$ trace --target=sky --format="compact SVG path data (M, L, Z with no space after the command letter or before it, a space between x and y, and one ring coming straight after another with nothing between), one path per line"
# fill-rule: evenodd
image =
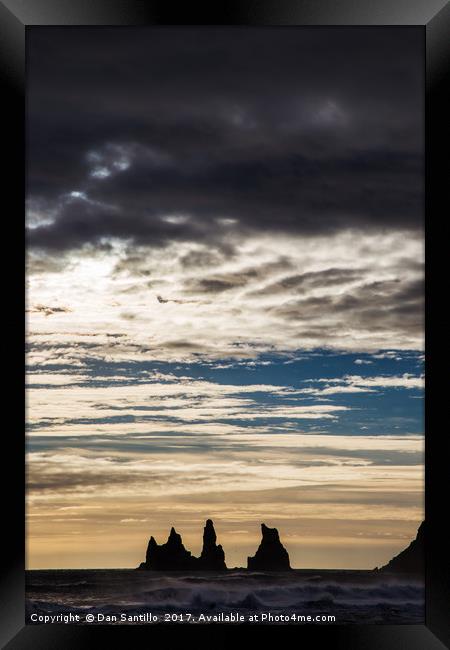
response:
M256 28L182 27L60 28L34 27L27 29L27 436L27 567L32 568L135 567L143 560L149 535L164 543L173 524L192 553L199 554L204 520L212 517L229 566L244 566L259 544L261 522L277 527L295 568L371 568L382 565L411 542L424 515L424 235L423 37L419 28Z

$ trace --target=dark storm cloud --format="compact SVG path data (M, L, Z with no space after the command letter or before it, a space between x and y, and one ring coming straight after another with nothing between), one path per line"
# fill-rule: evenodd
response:
M322 271L310 272L288 276L259 290L251 294L257 296L272 295L293 290L297 292L307 291L316 288L345 284L363 278L364 269L355 270L351 269L330 268Z
M206 277L189 279L184 283L184 291L187 293L207 293L215 294L234 289L245 287L253 281L260 281L265 279L274 273L291 269L293 265L290 259L286 256L279 256L277 260L266 264L247 268L234 272L207 275ZM276 293L276 291L272 291L269 293Z
M423 186L423 99L422 31L417 29L368 29L103 28L33 29L29 33L28 120L28 198L52 214L52 223L35 223L29 234L29 245L44 249L68 250L115 237L138 244L160 246L172 241L202 241L219 245L231 232L244 234L264 230L290 233L323 234L346 228L421 228ZM178 221L164 220L169 215L182 216Z
M187 285L188 291L192 291L195 293L220 293L232 289L243 287L250 281L258 278L259 274L259 269L253 268L242 272L226 273L205 278L197 278L190 281Z
M223 262L224 256L219 251L215 252L204 250L197 251L191 251L179 259L181 264L185 269L208 268Z
M71 469L64 472L57 471L52 466L47 467L44 462L33 462L31 466L27 482L27 490L34 492L53 491L60 493L84 490L93 491L101 487L109 487L110 483L128 485L133 481L137 482L148 480L150 472L137 471L133 468L120 467L119 463L110 462L110 466L121 471L115 471L113 479L108 472L102 472L96 467L90 470L87 465L80 468ZM168 475L162 472L151 472L152 485L167 485Z
M270 311L283 319L292 322L314 320L325 313L330 317L339 319L344 317L354 326L368 328L372 331L389 331L396 330L418 335L423 331L424 295L424 280L403 282L394 280L374 282L357 287L345 295L313 297L288 302ZM332 329L327 326L326 331L332 336ZM316 326L311 334L318 335ZM304 337L306 332L301 332Z

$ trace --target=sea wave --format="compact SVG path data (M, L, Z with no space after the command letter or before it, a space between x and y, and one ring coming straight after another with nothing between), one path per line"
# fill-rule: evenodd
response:
M397 622L422 623L424 616L424 584L407 577L384 577L373 574L335 572L333 576L304 574L297 572L278 574L257 574L233 573L206 575L163 575L150 572L103 571L71 575L58 576L56 572L32 576L27 582L27 613L38 612L50 614L56 611L83 613L128 612L134 614L149 611L160 613L189 612L194 615L204 612L211 613L236 611L244 613L267 611L280 612L333 613L343 622Z

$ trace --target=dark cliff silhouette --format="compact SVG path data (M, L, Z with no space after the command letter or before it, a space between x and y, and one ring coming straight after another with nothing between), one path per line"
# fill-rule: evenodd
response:
M199 558L195 557L183 545L181 537L172 526L167 542L159 546L152 535L148 544L145 562L140 564L139 569L163 571L208 570L215 571L226 570L225 558L222 546L216 544L216 535L212 520L208 519L204 528L202 553Z
M262 540L254 556L247 559L247 566L248 570L257 571L268 571L291 570L288 552L280 542L278 530L275 528L269 528L263 523L261 526L262 536Z
M425 522L422 522L418 530L416 538L412 541L410 545L396 556L387 564L380 568L376 568L375 571L405 573L423 575L425 570Z

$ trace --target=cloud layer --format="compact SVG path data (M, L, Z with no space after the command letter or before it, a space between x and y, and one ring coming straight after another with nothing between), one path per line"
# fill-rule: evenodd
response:
M43 29L32 31L29 41L28 166L28 193L30 208L29 246L52 251L67 251L114 238L152 247L174 242L202 242L228 248L230 231L241 236L264 232L310 235L327 234L349 228L378 231L382 229L421 230L423 215L423 93L422 36L419 30L332 30L139 29L131 36L117 29L93 30L84 28L82 49L78 30L65 29L63 33Z

